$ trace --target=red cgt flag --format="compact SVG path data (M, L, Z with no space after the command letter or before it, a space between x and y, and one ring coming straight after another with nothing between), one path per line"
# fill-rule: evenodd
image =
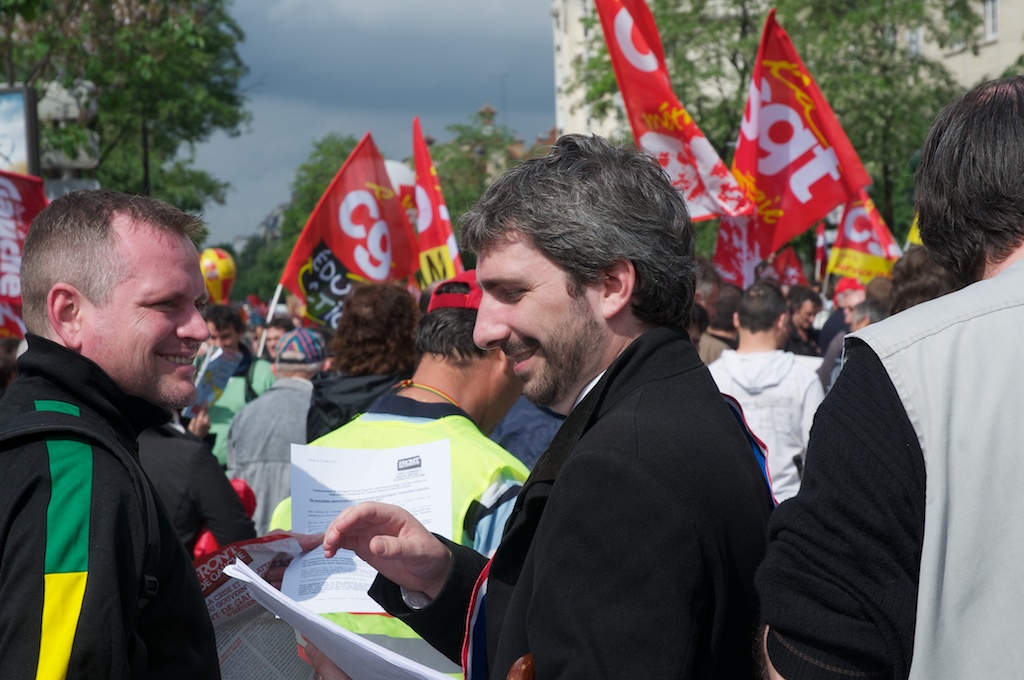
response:
M844 277L855 277L865 284L877 277L890 277L894 263L901 257L902 252L884 221L866 192L862 190L855 199L846 206L828 262L828 272Z
M821 219L836 206L845 204L870 182L869 176L830 107L798 55L787 34L776 22L774 9L769 12L758 52L733 165L733 173L756 208L749 220L733 221L720 231L715 260L721 269L734 264L739 257L766 257ZM731 274L734 278L743 278L752 265L744 263Z
M464 271L459 249L452 229L449 212L445 203L434 164L422 133L419 118L415 117L413 123L413 138L416 185L415 189L416 225L419 243L418 271L416 277L420 290L424 290L431 283L449 279Z
M49 203L46 197L43 180L37 177L4 171L0 171L0 338L24 338L25 328L22 318L22 301L20 289L21 278L20 274L21 254L25 238L32 221Z
M325 191L304 228L282 274L281 285L305 302L308 319L336 328L352 278L379 281L402 279L415 272L415 239L407 216L398 201L387 175L383 159L370 135L366 133Z
M613 66L636 142L660 163L684 198L694 221L709 219L719 215L749 214L753 209L733 175L673 92L664 58L663 47L652 15L644 0L595 0Z

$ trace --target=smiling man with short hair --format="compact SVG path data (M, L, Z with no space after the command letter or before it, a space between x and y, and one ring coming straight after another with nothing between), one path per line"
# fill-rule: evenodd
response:
M153 199L101 191L71 193L56 200L37 217L28 233L22 259L22 285L28 350L19 361L19 377L0 402L0 482L0 564L0 652L4 678L142 678L219 677L218 662L212 628L194 570L138 461L136 440L140 431L168 420L170 410L195 400L193 357L208 334L200 310L208 298L193 239L201 232L201 221Z

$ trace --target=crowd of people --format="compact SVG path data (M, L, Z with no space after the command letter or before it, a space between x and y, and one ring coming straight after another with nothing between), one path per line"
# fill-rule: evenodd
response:
M75 192L55 200L34 221L23 251L22 284L28 346L0 403L0 667L3 677L219 678L217 645L191 560L225 544L292 527L290 446L379 450L447 442L451 458L451 532L435 535L404 508L371 501L346 508L321 535L295 537L331 556L351 549L379 573L369 593L391 616L338 612L327 617L442 672L497 679L523 667L538 678L924 678L1013 677L1024 660L1014 637L1023 606L1013 567L1021 551L1014 411L1021 398L1008 339L1024 320L1024 198L1024 76L982 84L941 111L922 149L916 199L924 247L910 248L889 276L868 282L842 277L823 291L761 279L743 290L724 284L709 263L695 256L695 234L683 199L649 155L575 134L497 179L460 223L461 247L476 254L476 268L438 285L421 305L398 283L353 285L337 330L312 329L285 317L254 328L233 305L209 306L194 241L202 222L156 200L106 191ZM242 357L216 400L197 406L194 380L203 354L217 348ZM304 650L318 680L347 678L344 669L310 644Z

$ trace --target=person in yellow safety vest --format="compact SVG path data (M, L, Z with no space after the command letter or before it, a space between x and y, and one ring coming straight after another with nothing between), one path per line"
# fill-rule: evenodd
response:
M488 556L497 548L505 523L528 472L525 465L486 436L498 424L522 392L522 383L512 370L512 363L500 349L480 350L472 339L481 294L472 269L438 286L417 329L417 351L422 357L411 379L397 385L349 423L313 441L310 446L358 449L389 449L446 440L450 441L453 539ZM405 656L443 672L461 676L461 670L399 620L386 615L333 613L323 616ZM291 499L287 498L275 509L270 528L291 530Z

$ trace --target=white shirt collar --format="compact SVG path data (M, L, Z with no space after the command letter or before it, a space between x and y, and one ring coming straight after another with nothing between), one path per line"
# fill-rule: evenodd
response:
M606 371L602 371L585 386L580 394L574 402L571 410L576 408L576 407L587 395L604 375Z

